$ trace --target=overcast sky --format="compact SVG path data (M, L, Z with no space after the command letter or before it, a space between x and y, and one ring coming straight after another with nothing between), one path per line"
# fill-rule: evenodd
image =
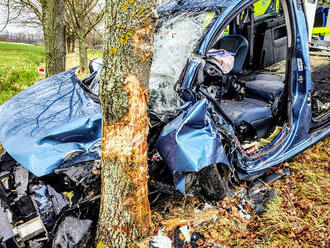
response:
M30 27L26 25L22 24L17 24L8 24L7 27L4 32L7 30L8 31L11 33L17 33L21 32L32 33L40 32L41 30L40 28L36 28ZM0 31L3 28L6 21L7 15L7 9L4 7L0 5Z

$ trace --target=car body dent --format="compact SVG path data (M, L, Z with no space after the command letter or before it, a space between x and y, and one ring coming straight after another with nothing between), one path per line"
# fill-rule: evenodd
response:
M173 174L175 186L183 193L185 192L185 175L190 172L197 172L209 165L214 164L224 164L229 166L229 162L222 145L220 135L217 130L216 126L207 110L208 101L203 99L198 101L187 110L165 126L157 141L156 146L164 159L167 165Z
M289 90L289 96L292 100L288 113L290 122L283 126L283 130L266 149L276 143L280 144L264 156L251 160L243 161L240 156L236 165L239 167L238 173L239 179L252 180L260 176L270 168L280 164L292 157L305 150L320 140L329 135L330 131L330 126L311 133L310 129L313 125L312 121L311 104L308 99L313 89L313 84L311 76L311 69L309 56L308 37L308 31L304 11L295 0L288 0L287 2L290 7L292 17L291 22L291 28L294 33L294 44L291 57L289 58L292 66L289 68L287 82ZM217 7L226 7L204 38L200 43L196 49L196 56L205 56L210 45L215 35L232 19L236 12L252 4L257 1L245 0L246 1L239 0L235 1L225 1L229 4L219 1ZM189 75L185 76L183 87L179 89L180 95L186 101L191 100L194 105L194 98L192 94L181 94L193 92L190 87L192 79L197 74L198 68L196 60L191 60L188 66ZM298 66L297 60L302 61L302 70ZM187 6L192 5L192 1L185 1ZM176 4L172 10L176 10L179 8ZM180 168L179 164L175 165Z
M43 176L50 173L55 169L63 165L65 157L73 151L80 151L85 161L95 159L95 146L100 142L101 136L101 123L102 119L100 106L94 102L80 86L75 74L76 68L67 71L46 79L34 85L15 96L2 105L0 112L0 139L3 146L8 153L27 169L37 176Z

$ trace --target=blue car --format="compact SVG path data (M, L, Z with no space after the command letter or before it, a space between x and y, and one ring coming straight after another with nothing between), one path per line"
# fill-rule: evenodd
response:
M307 25L302 2L293 0L235 0L231 1L219 0L169 0L158 8L159 17L156 29L153 60L149 84L150 90L149 116L151 121L149 140L149 162L150 186L161 192L170 193L176 190L184 194L199 191L209 199L218 200L224 197L230 189L231 185L243 181L253 181L329 135L329 84L319 81L313 81L309 53ZM0 159L0 217L4 227L0 232L3 247L56 247L67 242L66 236L75 237L72 245L83 247L81 243L97 220L97 211L91 211L91 203L98 207L100 169L101 111L98 96L98 79L101 68L101 61L93 61L90 66L91 74L84 80L78 80L75 75L75 68L46 79L27 89L0 106L0 141L6 151ZM282 65L283 73L270 69L275 65ZM74 222L75 228L69 228ZM73 229L82 231L77 233Z

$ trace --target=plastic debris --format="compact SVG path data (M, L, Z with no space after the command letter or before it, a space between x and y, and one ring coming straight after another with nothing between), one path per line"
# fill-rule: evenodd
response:
M152 238L154 239L150 242L150 248L170 248L172 247L172 243L171 239L166 236L163 235L162 231L159 231L158 235Z
M191 236L191 240L190 242L193 248L201 247L204 246L205 242L205 237L201 234L197 232L193 232Z
M25 169L6 153L1 156L0 163L0 247L11 248L16 248L27 247L34 248L49 247L49 243L55 242L53 247L84 247L80 245L88 239L88 231L92 224L96 222L98 214L99 199L96 197L100 192L99 174L93 174L92 171L99 168L93 166L97 162L83 163L72 166L72 171L68 168L62 171L60 170L52 174L42 178L36 177ZM82 170L75 169L80 165ZM71 177L65 174L66 171ZM68 217L72 215L76 217Z
M283 127L270 125L282 123L286 116L278 115L283 98L283 79L270 79L271 90L276 90L276 95L251 82L240 81L242 77L244 63L248 49L253 47L242 34L236 34L237 28L243 32L249 16L234 19L234 12L241 7L241 1L183 1L169 0L159 8L159 18L156 29L153 59L150 77L150 101L148 114L150 118L151 130L148 138L150 186L155 201L163 194L174 195L179 191L183 193L200 192L214 199L222 198L229 192L228 188L232 178L236 181L256 178L274 166L280 155L283 161L317 141L310 133L310 127L317 127L307 121L312 118L300 118L292 120L290 125L284 122ZM31 248L48 247L52 242L54 247L82 247L88 238L90 230L98 215L100 192L100 162L102 115L98 95L101 61L94 61L90 66L91 74L83 80L77 80L74 68L49 78L32 86L0 106L0 139L3 146L14 158L5 153L0 160L0 246L13 248L26 246ZM266 202L277 193L264 185L291 174L288 169L280 173L271 174L254 181L248 190L241 190L236 196L243 200L238 206L224 210L247 219L251 217L243 206L248 203L257 213L264 213ZM174 233L174 247L196 246L203 246L205 242L203 235L197 233L191 225L197 226L205 222L217 220L220 210L207 204L204 209L195 213L191 224L188 220L171 220ZM328 95L321 89L311 98L314 119L329 110ZM160 232L150 243L150 247L170 248L173 242ZM214 54L217 58L211 63L209 51L217 45L222 48L221 43L233 47L233 54L222 51ZM310 104L301 104L300 112L295 106L294 113L306 113L310 117ZM228 25L229 34L226 39L220 31L221 25ZM305 89L311 89L312 83L306 80ZM190 189L191 185L202 188L195 191ZM261 157L268 151L265 163ZM297 102L307 97L298 95ZM269 147L281 141L281 146ZM233 18L232 24L223 22ZM245 96L252 97L243 103ZM298 133L290 136L297 127ZM310 142L300 142L308 137ZM264 80L256 77L253 82ZM292 145L288 147L287 136ZM292 153L294 144L298 148ZM249 83L250 89L245 95Z
M194 226L182 226L184 227L179 227L175 229L174 234L174 247L177 248L182 248L189 247L188 244L190 244L193 248L202 247L205 243L205 237L201 234L195 231L193 227Z
M87 237L92 225L93 221L91 220L86 219L82 220L72 217L68 216L64 220L60 225L56 233L55 237L53 241L53 247L56 248L62 248L85 247L81 244L86 241Z

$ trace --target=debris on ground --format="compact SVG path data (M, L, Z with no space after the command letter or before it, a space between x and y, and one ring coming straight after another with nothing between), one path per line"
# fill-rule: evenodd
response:
M172 246L172 241L167 237L162 234L162 231L160 231L157 236L153 237L152 241L150 243L150 248L171 248Z

